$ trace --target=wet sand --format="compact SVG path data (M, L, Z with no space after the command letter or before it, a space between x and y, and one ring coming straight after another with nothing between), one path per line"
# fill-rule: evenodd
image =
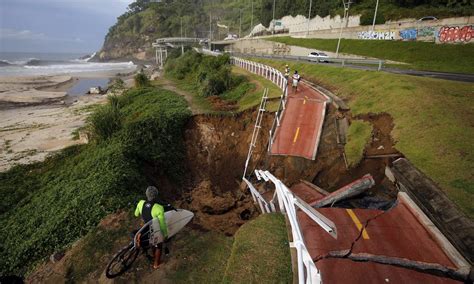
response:
M79 138L77 130L85 125L86 118L94 105L104 103L107 99L107 95L88 95L78 96L68 99L66 91L77 82L78 78L66 75L59 76L11 77L0 77L0 171L5 171L17 164L25 164L44 160L47 155L71 145L87 143L85 138ZM88 74L80 74L86 77L96 77Z

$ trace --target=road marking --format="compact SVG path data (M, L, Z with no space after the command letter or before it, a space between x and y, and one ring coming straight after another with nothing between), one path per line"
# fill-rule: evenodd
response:
M347 212L358 229L360 231L362 230L363 226L358 218L352 209L346 209ZM364 227L362 234L363 239L370 239L370 238L365 228Z
M306 102L306 99L304 99L303 104L307 103Z
M293 143L295 143L298 137L299 133L300 127L298 127L295 134L293 141Z

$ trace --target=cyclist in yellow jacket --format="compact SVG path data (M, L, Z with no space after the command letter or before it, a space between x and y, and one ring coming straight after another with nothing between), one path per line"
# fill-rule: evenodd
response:
M165 220L164 207L158 203L158 189L153 186L149 186L146 191L147 200L141 200L139 201L135 210L135 217L141 216L145 224L154 219L158 219L161 232L166 242L168 235L167 225ZM163 242L153 247L154 263L152 268L156 269L160 266L161 253L163 246Z

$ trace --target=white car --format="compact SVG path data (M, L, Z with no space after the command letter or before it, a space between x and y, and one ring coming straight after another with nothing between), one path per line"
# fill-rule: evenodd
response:
M324 62L328 63L329 61L329 56L326 54L322 52L312 52L308 55L308 59L309 61Z

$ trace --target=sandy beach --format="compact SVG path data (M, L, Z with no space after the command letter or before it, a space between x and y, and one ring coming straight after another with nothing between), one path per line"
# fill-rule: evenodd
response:
M0 77L0 171L5 171L17 164L25 164L44 160L49 154L69 146L88 142L84 138L80 139L77 130L85 125L86 118L95 104L105 103L107 95L85 95L68 98L66 91L74 85L79 79L68 75L59 75L57 76L13 77Z

